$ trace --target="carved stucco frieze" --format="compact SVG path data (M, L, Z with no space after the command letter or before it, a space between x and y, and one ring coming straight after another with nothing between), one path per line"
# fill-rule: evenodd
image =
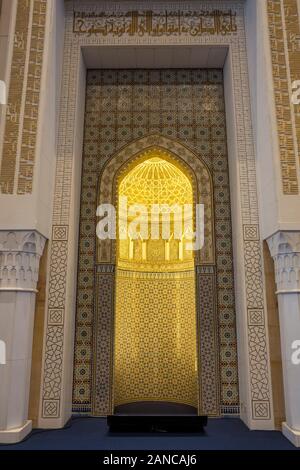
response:
M35 231L0 231L0 291L7 290L35 291L37 286L40 258L43 252L46 240L42 235Z
M275 268L275 276L277 288L277 293L300 292L300 232L291 232L279 231L267 240L270 252L274 260Z

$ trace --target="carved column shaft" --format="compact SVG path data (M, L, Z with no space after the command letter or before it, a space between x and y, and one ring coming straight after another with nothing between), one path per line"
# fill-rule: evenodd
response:
M31 362L36 290L39 271L39 264L45 243L45 238L35 231L0 231L0 340L5 346L5 357L0 366L0 443L9 443L16 442L24 438L31 429L31 423L28 419L28 408L31 368Z
M267 240L271 254L274 260L279 312L283 372L285 400L286 423L283 423L283 432L295 445L300 446L300 365L294 359L295 355L294 347L300 339L300 284L299 280L300 276L300 232L278 232Z

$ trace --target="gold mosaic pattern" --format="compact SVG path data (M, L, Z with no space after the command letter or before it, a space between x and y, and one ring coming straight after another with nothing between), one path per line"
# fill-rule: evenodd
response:
M283 193L286 195L293 195L298 194L298 183L296 159L297 151L293 133L293 123L292 118L290 85L292 80L292 76L296 76L298 70L297 80L299 77L299 36L297 40L297 29L299 33L298 14L296 19L297 8L296 1L291 0L282 2L282 0L268 0L267 6L268 10L269 28L271 51L276 111L282 177ZM296 123L299 127L299 113L296 112ZM286 26L287 40L284 34L284 24ZM285 17L283 19L282 10L284 6ZM298 135L300 140L300 128L298 127ZM291 75L289 75L288 66L290 67Z
M230 205L222 71L217 70L104 70L88 72L87 86L82 184L76 332L73 404L74 411L90 410L93 390L94 409L101 414L109 412L111 404L109 394L111 367L108 361L110 346L105 346L103 342L111 344L108 332L111 319L111 302L104 307L100 298L97 302L99 320L97 326L101 340L94 338L97 343L95 351L97 359L92 382L92 334L94 321L95 263L96 242L95 237L96 220L95 215L97 204L101 202L114 201L114 195L109 193L114 186L114 177L122 165L145 149L153 147L159 140L162 147L179 158L199 176L199 202L204 201L206 208L206 224L215 232L216 246L210 245L204 250L206 263L211 265L216 259L216 267L207 266L208 272L201 272L205 305L215 304L212 308L202 312L203 346L201 350L205 357L202 374L205 379L202 386L206 401L205 408L211 414L218 414L218 405L233 407L238 405L238 384L232 260ZM102 270L109 269L114 262L109 248L106 255L102 246L102 265L97 266L101 271L101 278L107 289L106 276L112 279L112 274L102 273ZM98 174L102 177L103 184L100 188L101 198L97 199ZM212 176L211 184L205 168L209 169ZM220 357L220 375L217 362L215 355ZM213 201L210 187L210 183L214 188ZM110 161L112 155L117 155L118 159ZM206 276L214 281L205 283ZM100 396L100 391L106 389L105 394ZM211 389L208 394L206 382ZM113 290L113 280L109 286ZM216 283L219 287L216 295Z
M170 270L174 271L174 262L170 259L166 247L168 242L162 238L161 222L157 240L135 240L127 239L118 241L118 250L116 282L115 331L114 340L114 406L137 401L170 401L198 407L198 375L196 353L196 339L195 277L193 252L184 250L184 239L179 242L183 244L176 257L176 273L170 274ZM193 194L192 185L184 171L178 167L169 154L158 149L153 149L144 153L143 161L138 161L125 175L121 175L118 187L118 199L126 197L128 204L144 204L144 211L151 211L152 204L188 204L193 205ZM129 218L120 204L117 212L127 223ZM129 249L124 253L120 248L129 242ZM190 220L193 223L193 212L191 207ZM189 272L180 272L187 269L188 260ZM148 272L144 272L146 263Z
M32 192L33 176L36 147L36 140L41 77L42 69L47 0L18 0L11 72L6 115L4 141L2 152L2 160L0 174L0 189L3 194L28 194Z
M114 382L114 405L137 401L169 401L187 404L198 407L196 350L195 280L194 270L182 276L165 273L158 278L149 276L145 273L136 273L117 270L116 281L116 300Z

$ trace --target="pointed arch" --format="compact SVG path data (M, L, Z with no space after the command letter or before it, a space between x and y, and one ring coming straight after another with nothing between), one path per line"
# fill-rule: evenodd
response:
M211 172L201 157L182 143L158 134L152 134L132 142L122 148L111 157L104 166L99 176L97 205L110 203L116 207L117 199L118 181L122 174L134 166L143 153L152 149L160 149L169 154L171 159L176 161L190 175L193 187L194 203L204 203L204 247L195 254L197 323L199 331L199 340L197 346L197 354L200 359L198 372L199 388L199 413L212 416L219 415L220 409L220 388L218 326L216 300L216 281L213 190L213 182ZM94 335L93 348L94 361L93 368L93 386L92 407L94 415L105 415L113 412L113 332L115 300L116 240L97 240L96 247L96 292L93 328ZM104 352L103 346L105 342L108 347Z
M195 261L197 265L213 264L215 260L214 239L213 212L213 188L212 177L209 169L200 156L194 152L182 143L158 134L153 134L134 141L125 146L110 158L104 167L99 177L98 186L98 205L110 203L116 206L117 190L117 181L121 174L129 170L130 166L134 165L145 151L158 148L167 152L173 160L177 161L187 172L191 177L195 199L193 204L200 203L204 204L204 230L205 235L204 246L201 251L196 253ZM102 263L115 264L116 258L115 240L98 240L96 258L98 263Z

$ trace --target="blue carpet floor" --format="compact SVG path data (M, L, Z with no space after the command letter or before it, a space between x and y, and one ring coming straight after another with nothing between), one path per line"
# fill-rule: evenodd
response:
M145 434L130 433L126 434L110 434L106 425L106 419L100 418L74 417L64 430L35 430L21 443L8 446L0 445L0 450L122 450L220 450L244 450L248 449L255 450L290 450L295 449L292 445L280 432L272 431L249 431L242 421L236 418L209 419L208 424L203 434L165 434L161 433Z

